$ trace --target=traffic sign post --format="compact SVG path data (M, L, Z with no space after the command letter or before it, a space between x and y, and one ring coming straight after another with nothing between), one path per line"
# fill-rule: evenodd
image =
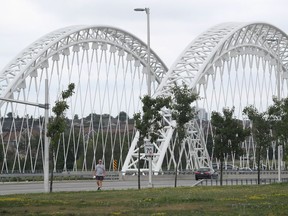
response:
M149 186L152 187L153 187L152 180L152 159L154 152L154 145L149 142L147 142L146 144L145 142L144 148L145 152L145 156L148 157L149 165Z
M282 145L279 145L278 148L278 181L280 184L281 180L281 170L283 155L283 150Z
M144 148L145 152L145 156L148 157L152 157L153 156L154 146L154 145L149 142L147 143L145 143Z

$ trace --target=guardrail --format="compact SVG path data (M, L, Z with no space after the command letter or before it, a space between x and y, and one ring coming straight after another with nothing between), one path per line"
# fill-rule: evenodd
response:
M24 174L18 173L14 173L12 174L0 174L0 182L15 182L26 181L43 181L43 173L34 173L36 174L28 173L22 173ZM86 172L71 172L53 173L53 178L55 181L60 180L60 181L65 180L85 180L85 179L89 180L93 179L93 176L94 172L88 172L90 171ZM105 180L119 180L119 173L117 172L106 172Z

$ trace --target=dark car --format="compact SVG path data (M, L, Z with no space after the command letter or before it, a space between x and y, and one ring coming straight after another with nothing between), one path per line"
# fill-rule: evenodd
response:
M195 172L195 178L196 180L201 179L217 179L218 177L218 173L213 170L212 168L208 167L202 167L204 168L200 168L196 171Z

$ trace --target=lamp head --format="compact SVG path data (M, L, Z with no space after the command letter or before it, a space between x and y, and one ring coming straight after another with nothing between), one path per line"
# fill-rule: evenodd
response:
M143 8L135 8L134 11L145 11L145 9Z

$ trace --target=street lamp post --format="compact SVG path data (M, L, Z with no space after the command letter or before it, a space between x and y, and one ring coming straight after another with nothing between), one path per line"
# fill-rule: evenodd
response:
M151 79L150 62L150 9L148 8L135 8L134 11L145 11L147 16L147 86L148 96L151 96Z
M134 11L145 11L147 16L147 88L148 96L151 97L151 79L150 62L150 9L148 8L135 8ZM153 187L152 178L152 156L150 156L148 157L149 165L149 186ZM139 167L140 165L140 147L139 145L138 153L139 153L138 157L139 163ZM138 177L139 175L141 173L138 173ZM139 179L138 180L139 182Z
M34 106L45 109L44 116L45 114L44 134L45 132L44 139L44 171L43 169L44 175L44 190L45 192L49 192L49 141L47 135L47 126L49 118L49 112L48 85L48 79L45 79L45 104L36 103L30 102L22 101L6 98L0 98L0 100L6 101L7 102L11 102L23 104L27 105Z
M277 99L280 100L281 98L281 79L280 75L281 71L280 66L280 52L279 54L280 48L279 39L277 38L269 38L271 39L267 39L267 41L272 42L276 42L278 47L278 51L277 68L277 72L276 76L277 80ZM282 145L278 145L278 182L281 182L281 172L282 154Z
M44 179L44 190L47 194L49 191L49 141L47 135L48 126L49 116L49 108L48 87L48 79L45 79L45 114L44 112L45 118L45 123L44 134L45 132L44 141ZM52 171L53 173L53 170Z
M280 100L281 98L281 85L280 87L281 83L280 72L281 72L280 65L280 57L278 57L277 62L277 99ZM281 182L281 165L282 159L281 155L282 149L282 145L278 145L278 182ZM277 39L273 39L269 40L272 41L277 42L278 48L278 56L279 54L279 40Z

